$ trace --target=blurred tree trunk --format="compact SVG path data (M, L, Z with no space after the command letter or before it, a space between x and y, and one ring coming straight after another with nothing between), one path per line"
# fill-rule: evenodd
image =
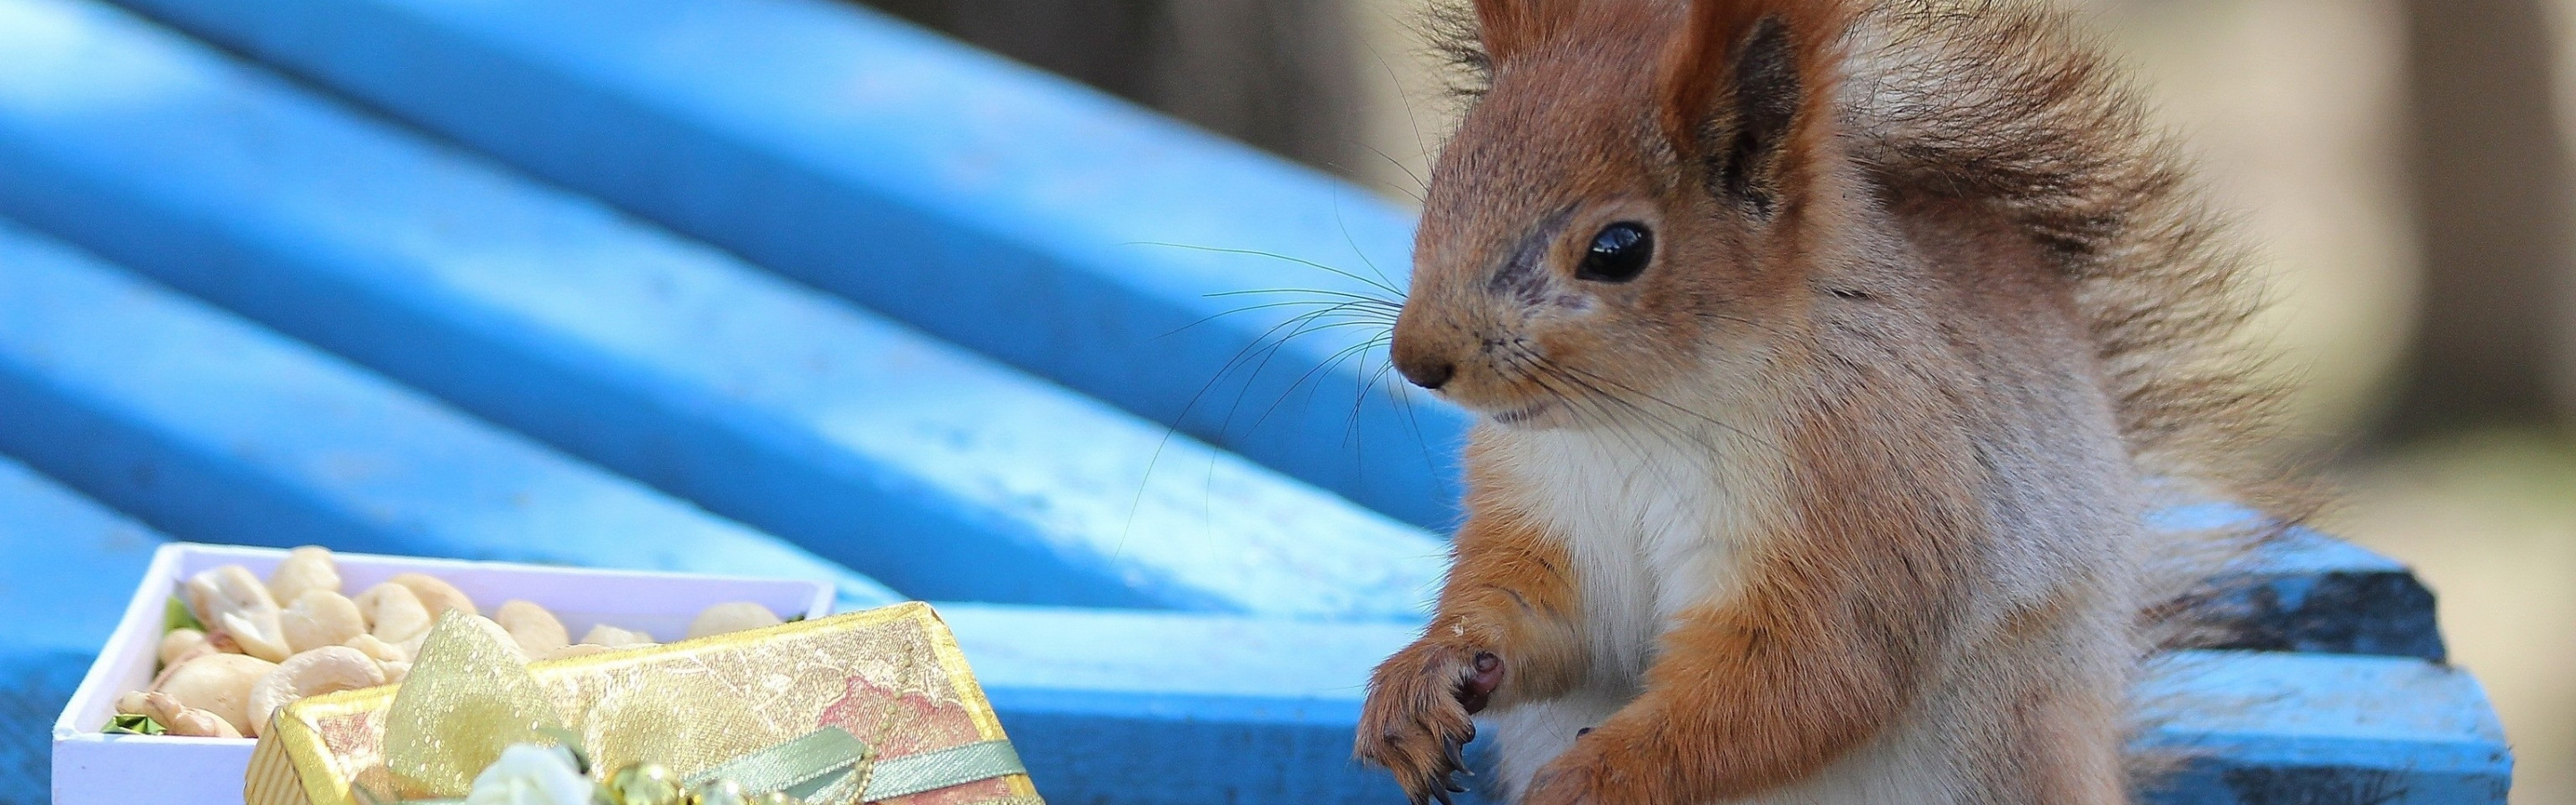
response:
M1067 76L1220 133L1312 165L1348 175L1356 165L1363 97L1353 50L1356 36L1343 0L866 0L869 4L1026 63Z
M2378 436L2390 444L2462 428L2566 422L2576 400L2575 272L2576 189L2555 108L2553 27L2540 0L2404 0L2408 163L2421 251L2422 288L2412 345L2400 368L2400 390Z

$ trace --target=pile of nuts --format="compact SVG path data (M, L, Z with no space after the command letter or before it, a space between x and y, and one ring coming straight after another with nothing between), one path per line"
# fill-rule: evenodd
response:
M205 629L177 628L165 633L159 647L160 672L147 690L124 694L116 701L120 713L148 716L172 736L255 738L277 708L306 696L401 682L439 614L451 609L484 619L475 602L446 581L421 573L403 573L352 596L344 595L338 567L328 549L310 546L293 549L264 582L242 565L226 565L196 574L185 581L179 597ZM650 635L602 624L592 628L576 643L558 618L540 606L520 599L503 602L486 621L509 637L529 660L552 659L655 644ZM758 603L736 602L710 606L691 623L689 638L780 624L782 619Z

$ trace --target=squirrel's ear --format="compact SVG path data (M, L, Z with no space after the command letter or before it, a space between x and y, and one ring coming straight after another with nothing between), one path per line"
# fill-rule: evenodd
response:
M1488 63L1497 64L1543 41L1552 31L1573 0L1473 0L1480 38Z
M1840 43L1851 20L1843 4L1834 0L1692 0L1688 25L1668 47L1662 67L1665 90L1663 122L1667 135L1685 161L1704 165L1710 192L1739 198L1766 212L1782 188L1780 180L1803 164L1812 147L1829 134L1832 96L1839 73Z

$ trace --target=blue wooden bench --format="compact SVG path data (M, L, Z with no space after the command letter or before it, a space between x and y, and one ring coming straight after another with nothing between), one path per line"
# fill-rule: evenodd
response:
M1267 350L1302 310L1226 293L1300 287L1312 302L1400 286L1408 222L1356 190L849 6L799 0L125 0L0 0L0 219L0 322L0 575L0 605L68 616L0 627L0 802L42 802L46 727L161 537L829 579L850 607L906 597L940 600L1052 802L1393 802L1392 782L1346 759L1365 669L1410 637L1438 569L1460 413L1374 380L1359 328L1326 329ZM2167 711L2139 750L2191 754L2152 799L2162 803L2502 802L2512 761L2475 680L2445 667L2430 594L2395 562L2304 533L2272 551L2225 594L2245 626L2224 649L2169 657L2141 699ZM2157 513L2156 527L2189 528L2245 512L2207 505Z

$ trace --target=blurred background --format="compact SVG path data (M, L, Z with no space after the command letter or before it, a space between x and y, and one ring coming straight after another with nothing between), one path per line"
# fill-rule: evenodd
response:
M2437 593L2453 659L2486 683L2518 751L2515 804L2576 802L2576 254L2576 196L2567 147L2576 137L2576 0L2063 0L2136 67L2136 77L2202 159L2209 184L2258 247L2277 304L2257 329L2299 384L2297 438L2284 458L2318 463L2345 492L2323 523L2330 530L2414 564ZM1407 206L1457 111L1415 25L1423 0L875 0L878 7L1351 179Z

